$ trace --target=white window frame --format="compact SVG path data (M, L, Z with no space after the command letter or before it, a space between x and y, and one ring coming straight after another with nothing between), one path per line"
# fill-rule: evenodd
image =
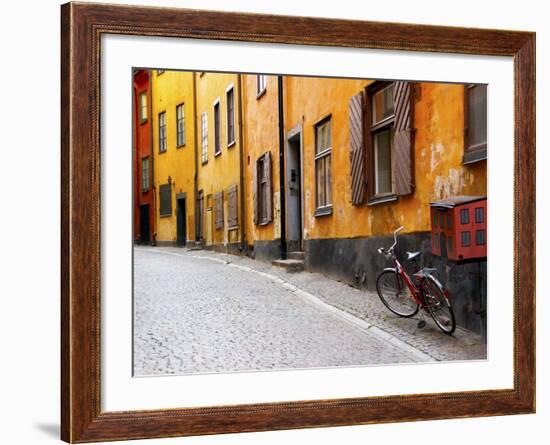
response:
M201 160L202 164L208 163L208 116L206 111L201 113Z
M326 184L327 181L326 174L324 179L325 197L325 202L321 205L318 201L318 191L317 164L320 160L331 156L331 170L332 170L332 139L333 135L332 126L332 115L328 115L319 121L314 125L315 141L314 151L315 150L314 160L315 182L315 205L317 216L323 215L331 212L333 206L332 173L331 171L330 184ZM325 125L330 125L330 137L329 146L324 148L323 150L317 153L318 135L318 129ZM330 202L328 202L326 195L326 190L330 187ZM322 162L326 162L326 160Z
M215 157L219 156L222 152L222 119L221 102L219 96L213 103L212 107L213 111L213 125L214 147L214 155ZM216 127L216 106L220 107L219 108L219 135ZM216 142L219 137L219 151L216 151Z
M235 108L236 108L234 83L232 83L227 87L225 91L226 107L226 134L227 146L228 148L236 144L236 127ZM232 112L233 116L233 140L228 139L230 135L229 128L229 115L230 113L228 104L229 104L228 100L229 92L232 91L233 101L233 108Z
M181 104L176 105L176 147L182 147L186 145L185 119L185 103L181 103ZM178 109L181 109L182 132L181 133L182 137L182 141L180 144L179 137L179 126Z

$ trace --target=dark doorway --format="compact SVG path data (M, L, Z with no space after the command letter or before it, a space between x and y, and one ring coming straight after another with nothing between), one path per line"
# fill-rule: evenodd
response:
M176 199L177 205L177 236L176 245L181 247L186 245L186 201L185 197L179 197Z
M150 208L149 204L145 204L140 206L140 242L143 244L149 244L151 240L150 237Z
M301 133L298 132L287 139L287 173L286 177L287 219L287 241L289 250L298 251L302 251L302 199L301 148Z

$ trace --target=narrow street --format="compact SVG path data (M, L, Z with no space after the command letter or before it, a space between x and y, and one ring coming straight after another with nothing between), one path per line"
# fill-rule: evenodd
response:
M485 359L485 349L472 334L458 330L454 337L445 336L429 324L425 329L417 332L415 320L396 319L384 309L377 296L312 273L288 274L267 264L247 258L204 251L191 251L186 249L135 247L134 255L134 375L138 376L351 366L404 363L434 360Z

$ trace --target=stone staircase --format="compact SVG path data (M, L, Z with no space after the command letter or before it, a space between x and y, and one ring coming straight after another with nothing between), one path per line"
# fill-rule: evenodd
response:
M272 263L273 266L280 267L284 269L289 273L294 273L299 272L304 270L305 252L301 251L295 251L293 252L289 252L287 256L288 258L284 260L283 259L275 260Z

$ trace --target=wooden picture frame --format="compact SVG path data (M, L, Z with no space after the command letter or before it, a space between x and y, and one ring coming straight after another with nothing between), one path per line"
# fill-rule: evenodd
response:
M535 33L311 18L83 3L68 3L61 6L61 141L62 149L61 172L62 233L61 254L61 438L70 443L329 426L530 413L535 410ZM100 38L104 33L259 42L506 56L513 56L515 77L514 286L514 370L513 389L272 403L202 408L117 412L102 412L100 406L100 138Z

